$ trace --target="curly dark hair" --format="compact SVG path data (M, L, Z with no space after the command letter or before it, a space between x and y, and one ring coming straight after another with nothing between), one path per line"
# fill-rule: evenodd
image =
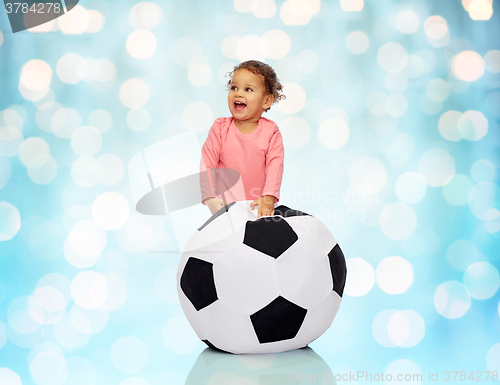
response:
M273 104L285 99L287 98L283 93L283 87L278 78L273 68L267 64L256 60L248 60L234 67L233 71L227 73L225 77L229 76L230 80L226 84L226 88L229 92L232 77L236 71L242 69L246 69L250 71L255 74L263 76L265 81L266 94L270 94L274 97ZM265 109L266 113L271 107L270 108Z

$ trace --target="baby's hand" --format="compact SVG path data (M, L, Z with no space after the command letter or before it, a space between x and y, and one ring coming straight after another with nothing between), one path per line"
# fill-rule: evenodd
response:
M252 211L256 204L258 207L258 213L257 218L259 218L263 216L270 216L274 215L274 209L275 197L270 195L266 195L251 202L250 207Z
M214 214L218 211L223 207L227 205L227 202L219 198L211 197L213 198L208 198L204 201L205 203L209 208L212 215Z

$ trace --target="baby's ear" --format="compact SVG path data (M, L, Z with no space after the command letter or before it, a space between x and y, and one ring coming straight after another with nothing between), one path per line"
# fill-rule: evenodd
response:
M266 97L264 101L264 109L270 108L274 101L274 96L271 94L266 94Z

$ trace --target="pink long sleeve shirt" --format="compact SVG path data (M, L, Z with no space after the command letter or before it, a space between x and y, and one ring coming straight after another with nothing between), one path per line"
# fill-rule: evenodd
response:
M228 203L243 200L254 200L266 195L273 195L276 199L275 204L279 201L282 178L284 167L284 151L282 137L276 123L271 120L261 117L255 130L249 134L244 134L235 126L233 117L223 117L216 119L202 148L200 171L209 171L201 178L202 202L209 197L222 197L221 193L225 193L224 197ZM234 181L234 172L232 181L227 181L229 174L215 170L211 171L208 169L221 169L219 168L237 170L241 176L244 189L239 190L235 189L229 190ZM213 180L214 175L222 180Z

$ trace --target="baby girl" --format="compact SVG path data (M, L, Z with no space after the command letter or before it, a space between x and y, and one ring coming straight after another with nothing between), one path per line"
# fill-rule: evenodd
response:
M208 206L212 214L232 201L241 200L253 200L250 205L251 210L258 205L258 218L273 215L275 204L279 201L281 184L284 166L284 151L281 134L275 122L262 117L263 112L267 112L273 104L286 97L282 93L283 88L274 70L268 65L256 60L249 60L238 65L229 74L231 78L227 84L228 92L228 104L232 117L224 117L216 119L202 148L201 171L208 171L201 180L202 192L202 203ZM223 175L230 176L230 172L217 174L217 169L234 170L239 172L244 188L244 195L235 196L228 191L234 183L228 180L215 184L225 186L218 194L211 177L215 175L224 179Z

